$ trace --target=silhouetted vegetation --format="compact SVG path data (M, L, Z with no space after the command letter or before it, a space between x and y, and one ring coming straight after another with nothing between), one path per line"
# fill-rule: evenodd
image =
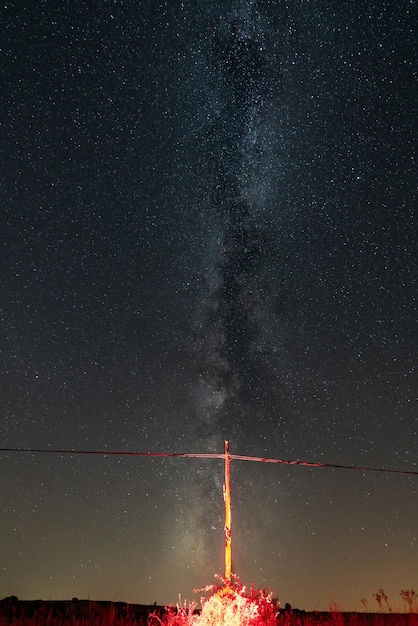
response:
M203 604L202 610L198 610L195 604L185 607L167 607L152 605L132 605L122 602L80 600L74 598L70 601L23 601L13 595L0 600L0 626L265 626L418 626L418 594L412 589L399 591L404 610L400 612L392 606L389 598L382 588L374 592L372 602L377 610L369 610L368 600L364 598L359 599L365 608L364 612L343 612L334 607L330 612L307 612L293 608L287 603L281 609L278 600L268 590L251 588L247 589L237 579L228 585L223 580L220 586L208 586L203 590L211 594Z

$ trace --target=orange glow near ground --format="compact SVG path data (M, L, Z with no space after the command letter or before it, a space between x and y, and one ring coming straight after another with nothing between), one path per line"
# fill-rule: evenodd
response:
M230 587L226 587L210 597L203 605L201 614L195 622L195 626L263 626L272 626L276 624L276 614L278 606L267 596L261 595L252 597L246 594L245 589L240 590Z
M200 615L184 614L183 618L176 617L176 623L182 626L272 626L277 624L276 620L279 608L279 603L269 591L251 588L249 590L244 587L236 576L232 575L229 581L224 580L222 586L207 586L203 591L212 591L212 595L207 599L202 601L202 610Z

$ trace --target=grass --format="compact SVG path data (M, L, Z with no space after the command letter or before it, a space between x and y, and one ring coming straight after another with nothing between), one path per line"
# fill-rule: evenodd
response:
M124 603L105 603L75 600L71 602L20 602L13 596L0 601L0 626L320 626L418 626L418 594L413 590L401 590L400 594L404 610L401 614L394 612L387 595L381 588L373 596L373 607L378 610L369 609L367 598L360 598L364 608L363 612L347 613L340 611L334 606L327 612L306 612L292 609L288 604L285 609L280 609L278 601L269 590L250 588L246 589L235 576L231 581L220 580L221 584L209 586L199 591L211 594L207 598L202 600L202 608L198 611L195 604L185 607L141 607L137 605L131 606Z

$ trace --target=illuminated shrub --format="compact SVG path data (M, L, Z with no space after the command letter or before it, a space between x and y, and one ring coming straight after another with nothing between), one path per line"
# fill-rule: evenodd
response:
M204 604L201 614L195 624L199 626L213 626L217 625L240 626L254 626L258 623L259 614L257 604L253 601L251 601L237 593L224 594L222 595L218 593L208 599Z
M272 626L276 624L276 617L278 609L278 603L268 591L251 588L249 591L241 584L238 578L234 577L232 581L223 581L223 586L205 588L204 591L211 590L215 592L204 602L200 616L194 616L193 626Z

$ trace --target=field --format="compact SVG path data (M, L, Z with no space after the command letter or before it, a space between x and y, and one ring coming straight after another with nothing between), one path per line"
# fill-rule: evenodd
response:
M385 593L381 589L373 596L378 606L379 612L368 611L351 613L334 610L327 612L304 612L290 607L280 608L277 599L266 591L252 588L246 590L240 583L207 588L211 593L199 610L193 605L186 607L168 607L141 605L131 605L121 602L94 602L89 600L55 601L23 601L11 596L0 601L0 626L177 626L375 626L418 626L417 595L413 590L401 591L405 611L401 613L393 612ZM367 602L363 597L362 602L367 609Z
M122 611L120 606L105 608L91 601L89 609L82 615L68 606L63 612L49 605L54 603L47 603L33 614L22 611L0 614L0 626L176 626L199 625L199 615L190 616L176 610L159 607L141 607L141 611L136 607L127 607ZM280 611L274 621L267 622L260 619L249 622L242 622L242 626L277 626L398 626L418 626L418 614L368 613L320 612L308 613L297 611ZM222 621L218 624L227 625L228 621ZM212 622L214 626L219 622ZM236 622L230 624L235 626Z

